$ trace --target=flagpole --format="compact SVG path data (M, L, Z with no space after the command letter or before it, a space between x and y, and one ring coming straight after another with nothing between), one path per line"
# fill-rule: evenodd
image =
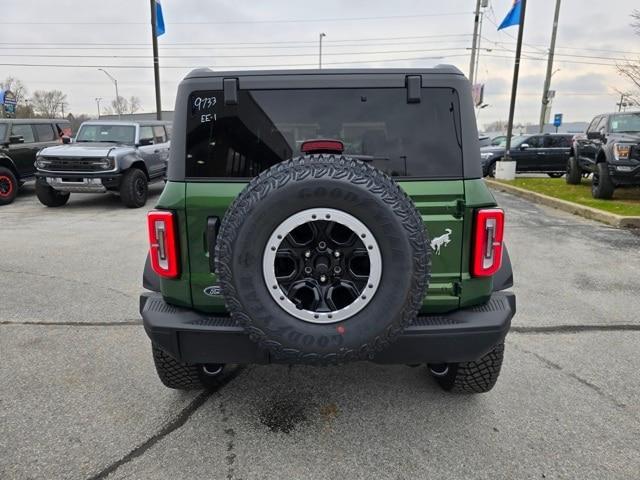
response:
M152 38L153 58L155 89L156 117L159 121L162 117L161 94L160 89L159 66L157 34L157 19L156 0L150 0L151 14Z
M512 162L513 160L510 154L511 144L511 139L513 131L513 122L516 98L520 63L521 55L526 5L527 0L521 0L521 6L518 35L517 39L516 54L514 69L511 95L507 134L505 155L502 161L505 162ZM512 166L512 173L508 172L503 179L509 179L513 180L515 177L515 161ZM498 168L496 168L496 178L500 178L498 175Z

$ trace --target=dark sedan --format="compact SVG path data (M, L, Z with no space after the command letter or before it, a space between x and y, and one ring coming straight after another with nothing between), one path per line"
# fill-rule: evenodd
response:
M512 137L511 156L517 163L516 169L517 173L534 172L546 173L553 178L561 177L565 172L568 159L570 155L573 134L536 134ZM481 157L484 176L493 176L495 169L495 163L505 155L505 146L489 146L481 148Z

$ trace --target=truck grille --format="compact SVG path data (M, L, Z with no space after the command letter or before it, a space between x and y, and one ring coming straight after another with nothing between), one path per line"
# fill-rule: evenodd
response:
M85 158L75 158L53 157L43 157L42 159L50 163L43 167L42 169L47 171L82 172L93 172L109 170L113 167L104 168L104 158L93 158L89 157Z

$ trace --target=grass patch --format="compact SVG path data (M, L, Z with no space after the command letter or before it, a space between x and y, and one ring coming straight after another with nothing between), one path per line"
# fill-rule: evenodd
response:
M615 189L613 200L606 200L594 199L591 194L591 179L584 179L580 185L567 185L564 178L557 179L545 178L532 178L522 177L512 181L497 181L553 197L624 216L640 216L640 187Z

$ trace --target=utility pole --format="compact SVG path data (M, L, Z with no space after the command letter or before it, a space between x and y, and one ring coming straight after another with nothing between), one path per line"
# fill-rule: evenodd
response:
M474 27L473 37L472 44L471 57L469 71L469 80L472 85L474 84L474 70L476 59L476 51L477 47L478 35L480 16L480 12L481 0L477 0L475 12Z
M160 88L159 65L157 33L157 8L155 0L150 0L151 15L152 37L153 61L154 72L155 92L156 114L157 121L162 119L161 93Z
M556 0L556 3L554 17L551 40L548 58L548 60L545 81L543 90L541 110L539 124L539 133L543 133L545 120L545 115L549 100L548 96L549 92L552 73L555 46L561 1L562 0Z
M474 77L478 78L479 72L479 60L481 49L482 32L483 20L484 12L480 11L479 14L480 15L478 35L475 64L474 73Z
M100 119L100 114L101 116L100 109L100 103L102 99L102 97L96 97L95 99L97 106L98 117L96 118Z
M319 69L323 68L322 67L322 44L323 38L327 35L324 33L320 33L319 36Z
M121 109L120 98L118 90L118 84L117 80L104 69L100 68L97 69L99 70L106 74L112 81L114 83L116 96L116 103L117 109L118 119L121 119L121 115L120 111Z
M502 161L507 162L514 161L510 155L511 139L513 131L513 121L515 108L519 71L521 55L523 34L525 22L526 6L527 0L521 0L521 7L518 33L513 78L507 132L505 155ZM515 175L515 162L512 172L513 178ZM514 179L512 178L504 178L507 179Z

